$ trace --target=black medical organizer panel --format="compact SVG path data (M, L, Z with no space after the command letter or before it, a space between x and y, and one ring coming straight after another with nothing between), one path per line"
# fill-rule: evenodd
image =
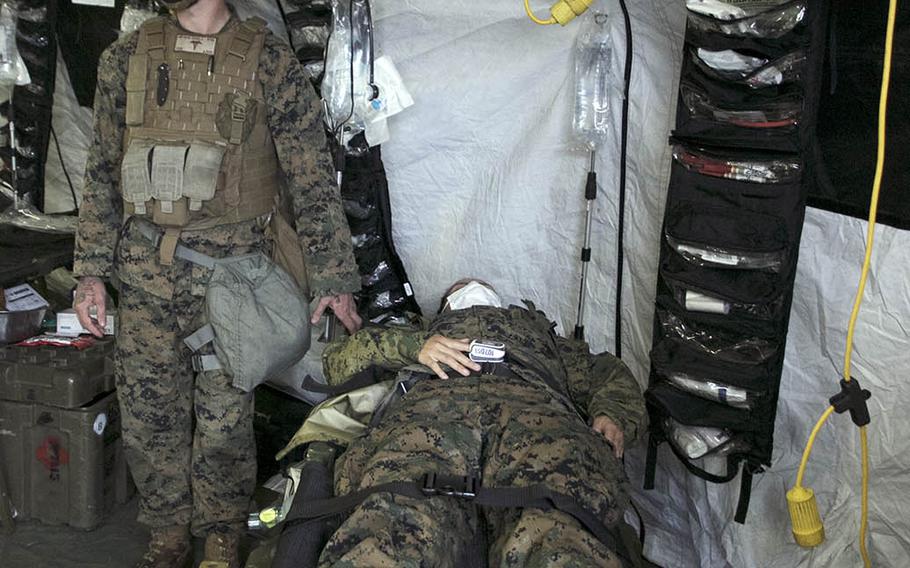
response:
M820 74L824 53L827 7L824 0L795 0L773 9L777 10L803 6L803 18L793 29L777 38L749 37L710 32L694 25L691 11L687 29L675 129L670 141L674 156L662 230L649 384L646 395L651 422L644 488L653 488L659 446L665 442L690 473L719 484L734 480L741 470L740 500L734 518L744 523L750 495L752 476L771 464L774 426L797 259L809 182L815 174L811 151L814 143ZM795 53L806 54L797 75L777 85L752 88L742 79L713 71L695 56L698 47L713 51L732 50L768 60L770 66ZM664 420L670 417L681 425L721 428L732 432L737 447L726 455L727 473L709 473L671 442ZM763 183L733 179L734 172L694 166L684 156L692 152L724 161L763 162L776 159L798 165L777 183ZM674 385L668 378L682 376L741 388L752 402L748 409L715 399L704 398ZM686 310L685 290L725 300L730 308L726 314ZM767 113L749 123L739 114L732 118L716 109L739 111L761 110L795 112L796 123ZM755 264L732 269L725 252L752 258ZM710 252L699 261L685 246L707 247Z

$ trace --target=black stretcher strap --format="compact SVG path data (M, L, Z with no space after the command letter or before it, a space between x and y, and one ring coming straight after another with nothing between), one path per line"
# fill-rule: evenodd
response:
M753 471L751 464L745 463L742 470L741 484L739 498L734 520L740 524L744 524L750 503Z
M656 469L657 453L660 442L653 430L648 437L648 446L645 469L645 478L643 488L646 490L650 490L654 488L654 484Z
M329 385L320 383L314 380L310 375L306 375L302 384L301 388L306 391L334 396L340 395L354 390L372 385L378 382L376 367L371 366L351 376L347 381L337 385Z
M587 530L618 556L627 565L633 565L622 540L594 514L580 504L573 498L540 485L525 487L501 487L487 488L480 486L479 481L469 476L445 476L427 473L421 482L407 481L389 482L328 499L320 499L294 504L286 519L288 526L314 519L327 517L347 512L355 508L369 496L376 493L391 493L415 499L422 499L435 496L457 497L472 501L476 506L500 508L536 508L544 510L556 509L575 518Z

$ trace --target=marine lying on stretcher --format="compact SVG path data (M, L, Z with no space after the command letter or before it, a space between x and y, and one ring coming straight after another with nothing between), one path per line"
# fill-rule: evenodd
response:
M284 452L304 442L327 441L347 447L334 468L334 499L304 498L299 492L290 511L274 567L290 560L294 530L313 538L313 521L333 516L341 520L318 556L318 566L620 566L638 556L616 536L629 500L620 456L644 428L645 408L640 388L624 364L610 354L590 355L586 343L557 337L549 320L531 304L502 308L493 288L478 281L460 281L451 288L442 311L425 330L368 327L326 349L323 360L328 385L371 383L378 367L395 379L372 384L328 400L316 408ZM299 556L286 564L298 566L306 559Z

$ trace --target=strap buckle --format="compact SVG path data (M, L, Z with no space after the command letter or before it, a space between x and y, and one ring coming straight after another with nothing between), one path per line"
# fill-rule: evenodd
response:
M192 368L194 372L199 373L203 372L205 370L204 367L202 355L199 353L194 353L190 358Z
M245 122L247 115L247 109L250 98L242 93L238 93L234 99L231 106L231 120L237 122Z
M479 486L479 482L476 477L470 476L441 475L434 473L428 473L424 475L421 488L423 494L429 496L445 496L472 499L476 497Z

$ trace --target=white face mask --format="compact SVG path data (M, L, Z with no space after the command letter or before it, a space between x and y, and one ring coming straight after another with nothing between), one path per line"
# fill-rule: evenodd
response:
M449 309L454 310L458 310L468 308L474 306L486 306L501 307L501 300L499 296L496 292L480 283L472 280L467 284L454 292L447 297L446 304Z

